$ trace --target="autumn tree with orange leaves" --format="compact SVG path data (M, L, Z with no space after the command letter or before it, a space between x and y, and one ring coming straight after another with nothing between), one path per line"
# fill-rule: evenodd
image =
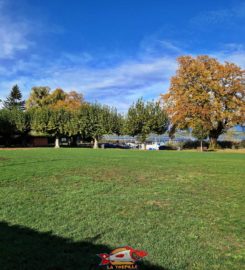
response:
M58 88L52 92L48 98L50 102L48 102L50 108L55 109L62 109L70 111L75 111L81 108L81 107L84 103L84 99L82 94L77 93L76 91L72 91L67 93L63 91L64 90Z
M197 56L196 58L189 56L182 56L177 59L179 65L175 76L172 77L170 87L168 93L161 96L165 108L169 116L171 122L174 129L190 128L194 129L201 125L204 129L208 131L209 138L212 146L216 146L217 140L220 135L235 125L245 123L245 71L233 63L226 62L222 64L215 59L207 56Z
M47 107L51 109L63 109L69 111L75 111L80 109L83 104L84 106L85 102L82 94L75 92L77 91L65 92L63 89L59 88L55 89L54 91L50 93L50 88L48 87L33 87L29 97L26 103L26 107L27 109L34 108L40 108Z

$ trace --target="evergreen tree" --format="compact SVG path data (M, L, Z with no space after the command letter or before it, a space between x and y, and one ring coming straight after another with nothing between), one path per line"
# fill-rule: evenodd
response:
M10 94L4 102L3 104L5 109L9 109L10 110L15 109L24 110L24 101L22 101L22 95L20 90L17 84L15 85L14 85L10 93Z

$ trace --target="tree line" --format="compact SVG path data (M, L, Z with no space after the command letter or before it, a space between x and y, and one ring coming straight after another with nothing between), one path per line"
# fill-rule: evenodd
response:
M22 136L23 140L27 137L30 132L37 134L44 134L55 137L55 147L59 147L59 141L62 136L67 136L75 138L78 136L85 141L93 141L94 148L98 148L99 141L104 134L114 134L118 135L127 134L138 137L141 142L145 143L147 136L153 132L160 134L164 133L167 129L168 125L168 119L166 114L161 107L160 102L145 102L141 99L131 106L126 117L116 111L118 109L97 103L89 103L85 101L82 95L74 91L67 93L61 89L57 89L51 92L49 87L33 87L29 97L26 101L22 101L22 95L19 88L16 84L12 89L10 94L3 103L3 109L0 110L0 134L5 140L5 144L8 145L10 138L15 135Z
M201 141L208 137L214 147L220 135L235 125L243 125L245 121L245 71L233 63L221 63L216 59L206 56L183 56L178 58L178 68L175 75L171 79L170 86L166 94L160 96L159 100L146 102L141 98L131 105L125 115L119 114L116 108L96 103L88 103L81 94L75 91L67 92L59 88L53 91L45 86L33 87L27 100L22 100L22 95L18 85L14 85L9 95L3 103L0 112L0 135L4 140L7 146L10 142L11 137L16 136L23 138L23 143L30 132L37 134L44 134L55 137L55 146L59 148L59 140L63 135L75 138L79 136L83 141L93 141L94 148L98 147L99 141L104 134L112 134L137 136L141 143L145 143L149 133L162 134L168 131L170 137L173 137L177 129L191 129L193 135Z

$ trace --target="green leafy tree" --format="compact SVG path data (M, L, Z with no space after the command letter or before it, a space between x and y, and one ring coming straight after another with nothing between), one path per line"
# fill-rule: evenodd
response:
M65 109L63 119L63 123L64 134L65 134L71 137L71 142L73 146L76 146L77 144L77 140L78 136L84 134L85 124L86 122L84 117L83 116L82 110L78 111L79 110L72 111L70 110L66 111Z
M80 132L83 136L84 137L93 139L94 145L95 150L98 146L99 141L103 135L115 133L117 130L119 133L118 125L116 124L115 111L110 108L111 107L101 105L97 103L93 104L90 104L86 106L82 109L80 117L81 117L80 120L83 124L81 129Z
M129 135L134 136L138 136L140 140L144 145L144 150L146 146L145 144L146 140L150 133L163 134L167 130L168 124L168 119L166 114L161 107L159 102L144 102L143 99L139 99L135 104L131 105L128 111L126 122L125 127L126 125L126 131Z
M67 113L66 111L62 109L57 109L59 110L49 110L49 118L46 130L47 130L47 132L53 136L55 136L55 148L59 148L60 146L60 145L59 141L62 134L63 136L66 132L65 126L65 122L67 118Z
M47 104L52 106L53 104L57 104L57 102L62 101L64 101L66 97L67 93L66 95L65 91L59 88L55 89L51 94L50 92L46 99Z
M33 87L31 91L30 95L26 102L26 107L27 109L34 108L43 108L43 107L48 105L49 103L48 96L49 98L50 88L46 86L40 86L38 87Z
M196 124L194 128L192 130L192 135L200 141L200 146L202 152L203 150L203 140L204 140L208 137L209 133L209 131L201 124Z
M57 110L62 109L69 111L78 111L85 103L84 99L82 94L77 93L76 91L72 91L67 93L63 90L60 88L55 89L53 92L50 92L50 88L41 86L39 87L33 87L31 91L30 95L26 103L26 105L27 109L40 107L38 108L48 107L51 109Z
M47 108L33 108L28 111L30 116L30 127L32 132L43 134L43 133L47 133L47 127L50 115L50 110Z
M19 85L14 85L9 95L5 101L3 103L3 107L7 109L11 110L15 109L24 110L24 106L25 102L22 99L22 95L20 90L18 86Z
M43 107L45 108L39 108L33 109L29 111L31 116L31 130L35 132L35 133L48 134L55 137L55 148L59 148L60 146L59 142L60 136L66 133L65 127L66 115L66 111L62 109L58 110L54 110L47 107Z
M110 132L108 133L119 135L123 134L124 120L123 116L119 113L118 113L116 108L113 108L107 107L108 111L107 116L108 120L107 118L108 125L107 130Z
M4 138L5 145L10 145L11 141L14 136L21 136L26 132L28 128L28 124L25 112L21 111L15 108L10 110L8 109L4 109L0 110L0 136Z

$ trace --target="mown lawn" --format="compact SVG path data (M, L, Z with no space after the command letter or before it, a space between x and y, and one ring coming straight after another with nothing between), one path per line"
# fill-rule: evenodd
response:
M129 245L135 248L145 250L150 254L144 260L144 265L140 268L149 270L220 269L224 270L243 269L245 256L244 241L245 155L232 153L213 153L150 151L71 149L33 149L27 150L0 151L0 269L89 269L90 263L97 263L96 253L103 253L120 246Z

